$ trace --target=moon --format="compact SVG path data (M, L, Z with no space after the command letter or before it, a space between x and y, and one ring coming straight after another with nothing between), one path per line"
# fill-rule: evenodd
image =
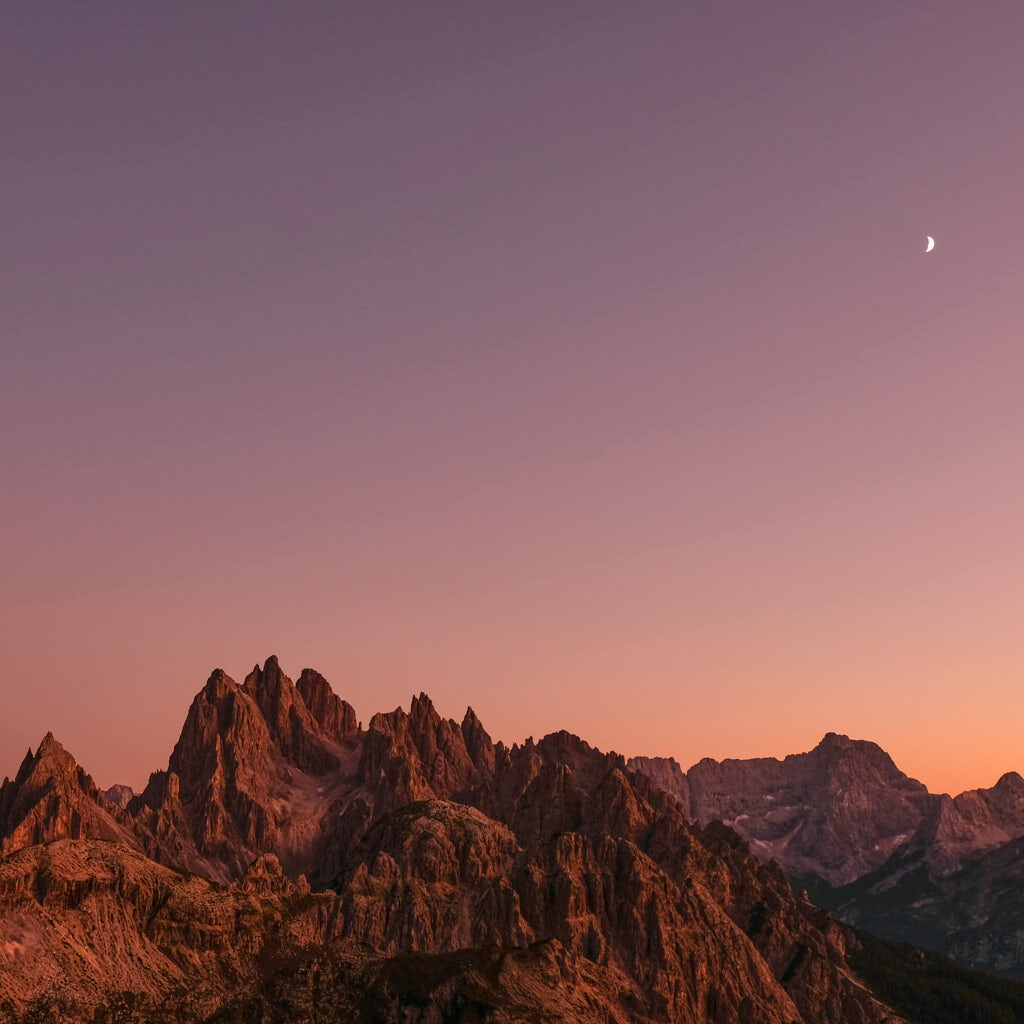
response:
M931 236L927 236L927 243L925 253L931 253L935 246L935 239Z

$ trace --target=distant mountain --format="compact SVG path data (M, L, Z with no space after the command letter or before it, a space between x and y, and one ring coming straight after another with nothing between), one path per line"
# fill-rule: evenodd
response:
M127 785L119 784L110 787L104 791L104 795L108 801L126 810L128 805L136 795L133 789Z
M180 1022L214 1020L445 1022L449 1021L680 1022L684 1024L896 1024L901 1019L849 967L859 941L850 930L793 893L781 871L754 856L737 833L722 824L692 825L675 799L624 763L564 731L511 748L493 742L471 709L460 722L441 717L422 693L408 709L375 715L364 730L318 674L307 671L293 684L272 657L239 685L218 670L196 696L168 764L124 810L106 798L51 736L4 787L0 801L0 1019L13 1020Z
M634 758L628 763L676 797L687 814L700 822L719 818L740 832L760 856L780 862L798 888L806 888L815 900L845 920L876 934L943 952L965 964L1024 979L1024 846L1024 780L1014 771L1003 776L992 788L968 791L956 797L933 794L901 772L878 745L829 733L811 752L778 759L702 761L685 772L670 758Z
M893 850L909 839L924 818L932 799L923 785L900 772L888 755L875 744L829 733L810 753L791 755L782 760L763 758L748 760L702 760L684 774L672 760L634 758L629 765L663 784L669 781L687 813L699 822L721 820L735 827L761 855L776 859L790 872L812 872L833 883L849 882L882 863Z

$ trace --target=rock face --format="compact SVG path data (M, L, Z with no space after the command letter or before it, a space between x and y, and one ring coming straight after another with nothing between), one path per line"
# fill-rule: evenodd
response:
M677 799L682 809L688 816L693 817L690 785L686 774L675 759L662 757L633 757L628 760L629 768L649 778L662 790Z
M0 867L0 982L10 1019L39 1010L71 1020L98 1020L120 998L146 1021L198 1021L215 1012L222 1019L397 1021L542 1020L700 1024L878 1024L899 1019L857 980L846 959L855 935L792 892L781 870L756 858L736 832L721 824L692 825L677 796L566 731L510 748L492 741L471 709L460 722L440 716L423 693L404 709L374 716L365 730L320 676L307 670L295 685L271 658L240 685L218 670L195 698L168 764L123 811L99 793L51 739L2 790L4 836L16 837ZM325 888L314 894L305 880L308 872ZM304 1004L327 1016L300 1016Z
M334 693L326 679L316 671L308 668L303 670L296 684L298 690L307 709L326 736L343 743L357 738L361 730L353 708Z

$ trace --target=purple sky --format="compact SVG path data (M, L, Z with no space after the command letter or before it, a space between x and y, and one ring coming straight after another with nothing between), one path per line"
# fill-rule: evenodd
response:
M511 742L563 726L625 753L744 756L806 750L828 729L879 740L908 772L940 790L990 784L1019 760L1024 704L1024 259L1020 241L1024 171L1024 4L1013 2L590 3L338 4L6 4L0 12L0 471L3 480L0 609L4 626L0 778L51 728L101 783L141 783L168 755L192 695L217 664L237 676L272 652L293 676L307 663L321 669L364 719L424 688L453 717L471 703L494 734Z

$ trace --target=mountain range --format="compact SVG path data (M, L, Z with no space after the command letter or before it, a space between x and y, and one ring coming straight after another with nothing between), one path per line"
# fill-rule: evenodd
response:
M879 747L830 734L814 751L781 760L701 762L685 773L672 759L624 759L564 731L509 747L493 741L470 708L460 721L441 717L423 693L404 709L374 715L365 728L320 674L306 668L294 683L271 657L239 683L217 669L194 698L169 761L137 795L122 785L104 792L49 733L0 790L0 1020L16 1022L372 1021L432 1024L443 1021L682 1022L686 1024L897 1024L914 1018L929 971L955 980L957 1007L981 1006L988 1020L1013 1020L1023 989L995 989L915 952L904 978L878 972L877 964L898 959L826 910L883 933L880 899L920 871L935 889L930 918L898 895L908 931L894 937L941 949L946 935L942 907L988 906L981 870L1013 887L1023 826L1019 775L955 800L934 796L899 772ZM999 957L966 938L948 951L964 962L1020 976L1023 957L1008 952L1024 931L1004 900L997 909L1006 942Z
M811 751L781 759L703 760L684 772L672 758L632 758L628 764L676 797L687 815L700 824L719 819L739 832L759 856L779 862L795 885L844 920L879 935L942 952L964 964L1024 980L1024 824L1024 779L1014 771L1003 775L992 788L967 791L955 797L931 792L904 774L878 745L830 733Z

